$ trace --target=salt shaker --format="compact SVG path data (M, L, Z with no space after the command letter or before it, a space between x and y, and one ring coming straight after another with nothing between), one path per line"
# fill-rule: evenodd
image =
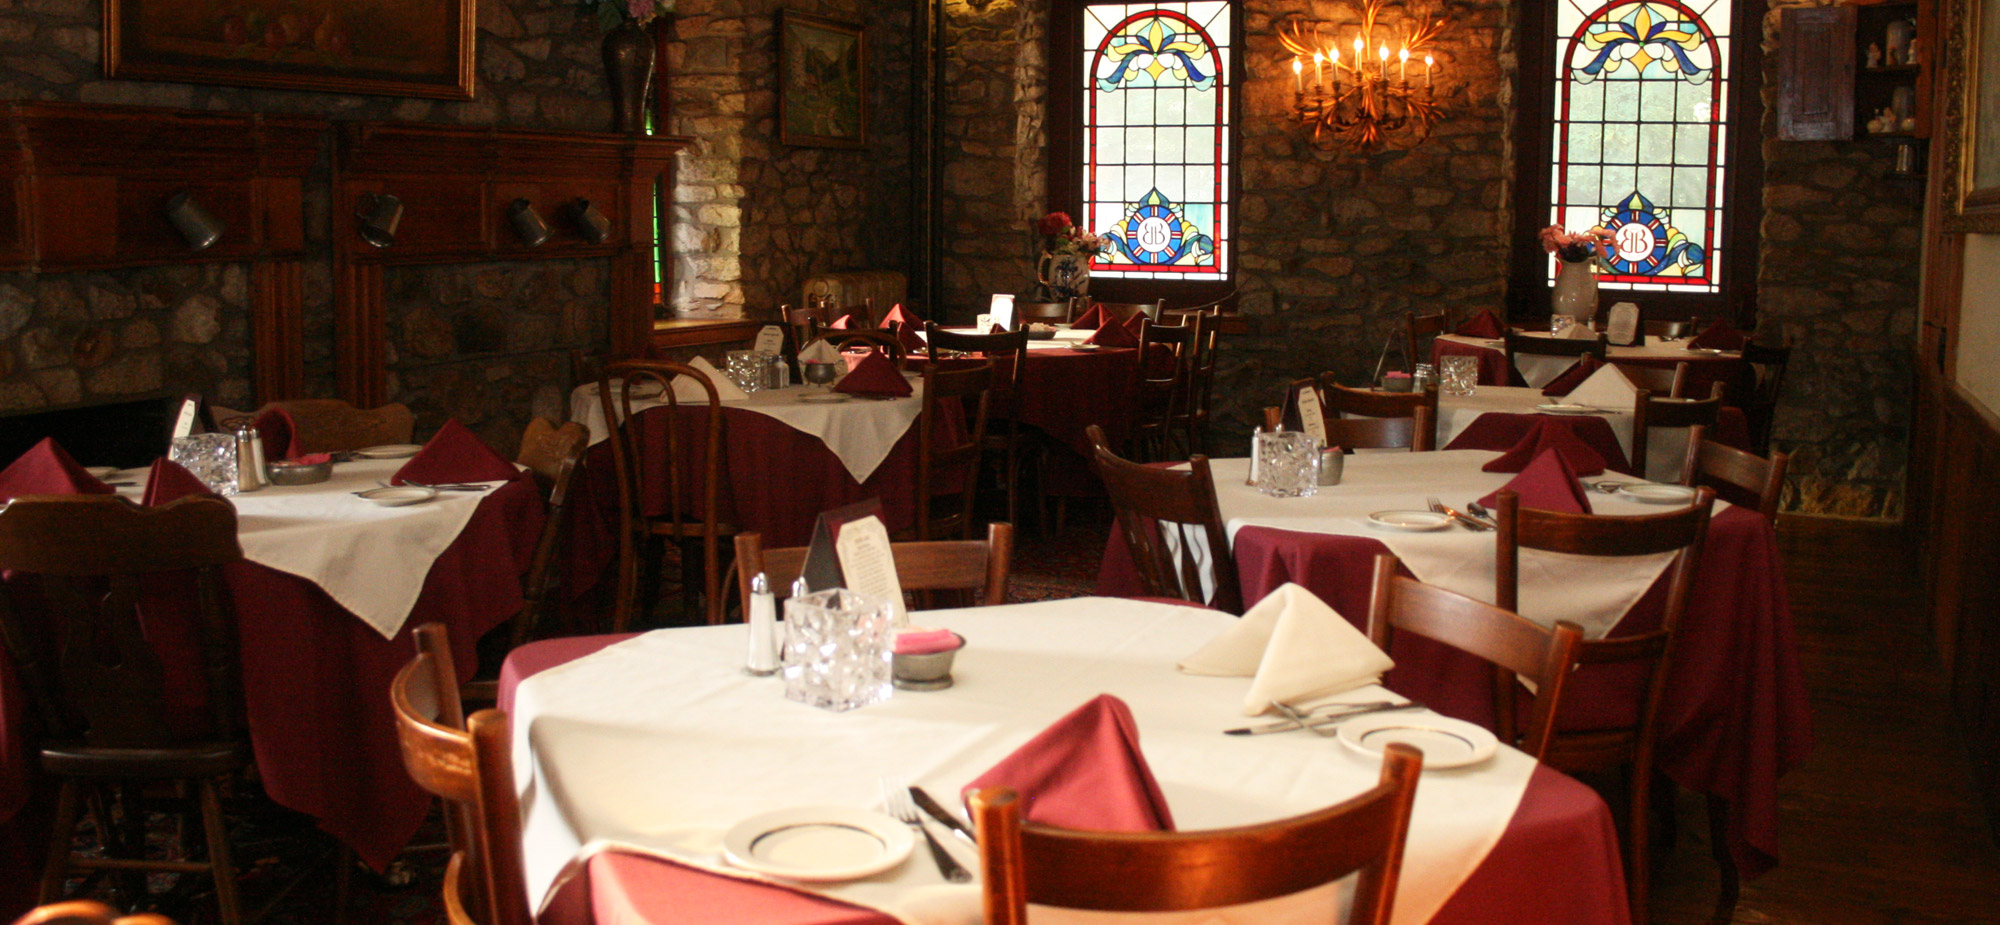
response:
M251 492L264 488L264 470L261 459L261 435L252 423L246 421L238 426L235 432L237 467L237 489L238 493Z
M752 578L748 616L748 651L744 672L754 676L769 676L779 669L775 595L770 590L767 576L761 572Z
M1415 366L1413 374L1412 392L1421 394L1436 381L1436 373L1433 364L1421 363Z
M1320 450L1318 474L1317 481L1319 486L1332 486L1340 484L1344 469L1344 450L1339 447L1327 447Z

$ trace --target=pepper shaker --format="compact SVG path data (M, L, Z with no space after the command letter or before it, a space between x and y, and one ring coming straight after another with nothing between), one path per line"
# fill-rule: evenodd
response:
M261 463L261 435L252 422L245 421L237 426L235 433L237 466L237 491L241 493L257 491L265 486L263 467Z

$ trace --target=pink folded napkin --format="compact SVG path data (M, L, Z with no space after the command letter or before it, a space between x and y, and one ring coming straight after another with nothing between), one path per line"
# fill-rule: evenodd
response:
M1481 312L1455 329L1453 333L1464 336L1493 339L1504 337L1507 326L1489 309Z
M1099 327L1085 342L1097 346L1126 348L1139 346L1139 338L1133 329L1124 324L1108 322Z
M66 495L79 494L109 494L115 491L91 475L51 438L44 438L0 472L0 500L8 500L25 495L44 494Z
M965 793L988 787L1007 786L1021 795L1024 819L1045 825L1096 831L1172 831L1174 826L1167 805L1139 747L1136 725L1125 702L1108 694L1101 695L1060 719L965 787Z
M1546 396L1567 396L1606 363L1594 356L1585 356L1546 385L1541 392Z
M1102 326L1105 316L1100 304L1093 303L1089 309L1082 315L1074 320L1071 324L1072 329L1085 330L1094 330Z
M877 327L888 329L893 329L900 325L905 325L921 327L921 322L900 303L895 303Z
M296 421L281 407L272 407L256 417L254 424L263 442L266 462L295 459L302 453L303 449L299 442Z
M917 655L938 653L957 649L962 645L963 639L950 630L942 629L932 630L910 630L897 633L894 639L894 654Z
M926 339L919 332L916 324L909 322L901 322L892 326L892 331L901 345L908 354L914 354L924 351L927 345Z
M914 390L888 357L879 351L871 350L857 361L850 359L850 371L835 384L832 390L848 394L895 397L910 396Z
M1574 433L1571 422L1543 417L1514 445L1500 457L1484 465L1482 470L1490 472L1524 472L1528 466L1546 452L1553 450L1562 456L1566 465L1578 475L1597 475L1605 470L1605 459Z
M846 330L850 328L851 315L843 315L825 326L827 330Z
M1719 318L1700 334L1690 340L1687 345L1687 349L1741 350L1748 341L1748 337L1736 330L1727 318Z
M154 463L149 472L141 504L147 507L161 506L184 497L196 495L213 495L211 489L183 467L164 457Z
M494 451L456 419L450 419L427 443L421 451L397 471L390 481L398 485L410 482L425 484L511 480L524 474L515 465Z
M1519 507L1589 515L1592 511L1587 495L1579 483L1577 475L1560 452L1546 449L1500 490L1511 490L1519 495ZM1491 508L1497 508L1499 490L1479 500L1481 504Z

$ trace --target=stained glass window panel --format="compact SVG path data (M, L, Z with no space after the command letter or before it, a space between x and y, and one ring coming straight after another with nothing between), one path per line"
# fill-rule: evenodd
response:
M1559 0L1555 21L1558 66L1553 87L1555 176L1551 221L1573 230L1602 226L1612 233L1615 251L1599 281L1604 287L1699 293L1719 292L1724 165L1721 158L1731 0Z
M1093 276L1201 280L1227 279L1230 264L1227 203L1233 179L1228 165L1230 70L1233 38L1228 0L1190 0L1181 2L1087 4L1083 22L1084 200L1079 223L1107 238L1111 248L1092 262Z

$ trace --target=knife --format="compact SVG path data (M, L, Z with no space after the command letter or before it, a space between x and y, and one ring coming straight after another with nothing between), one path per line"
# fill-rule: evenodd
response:
M1414 701L1404 703L1372 705L1359 709L1311 718L1310 728L1336 724L1344 720L1364 714L1417 709L1423 709L1424 705ZM1291 720L1276 723L1225 730L1224 735L1257 735L1288 731L1308 727Z
M920 787L913 785L908 788L912 798L920 809L971 845L977 846L976 836L970 828Z

